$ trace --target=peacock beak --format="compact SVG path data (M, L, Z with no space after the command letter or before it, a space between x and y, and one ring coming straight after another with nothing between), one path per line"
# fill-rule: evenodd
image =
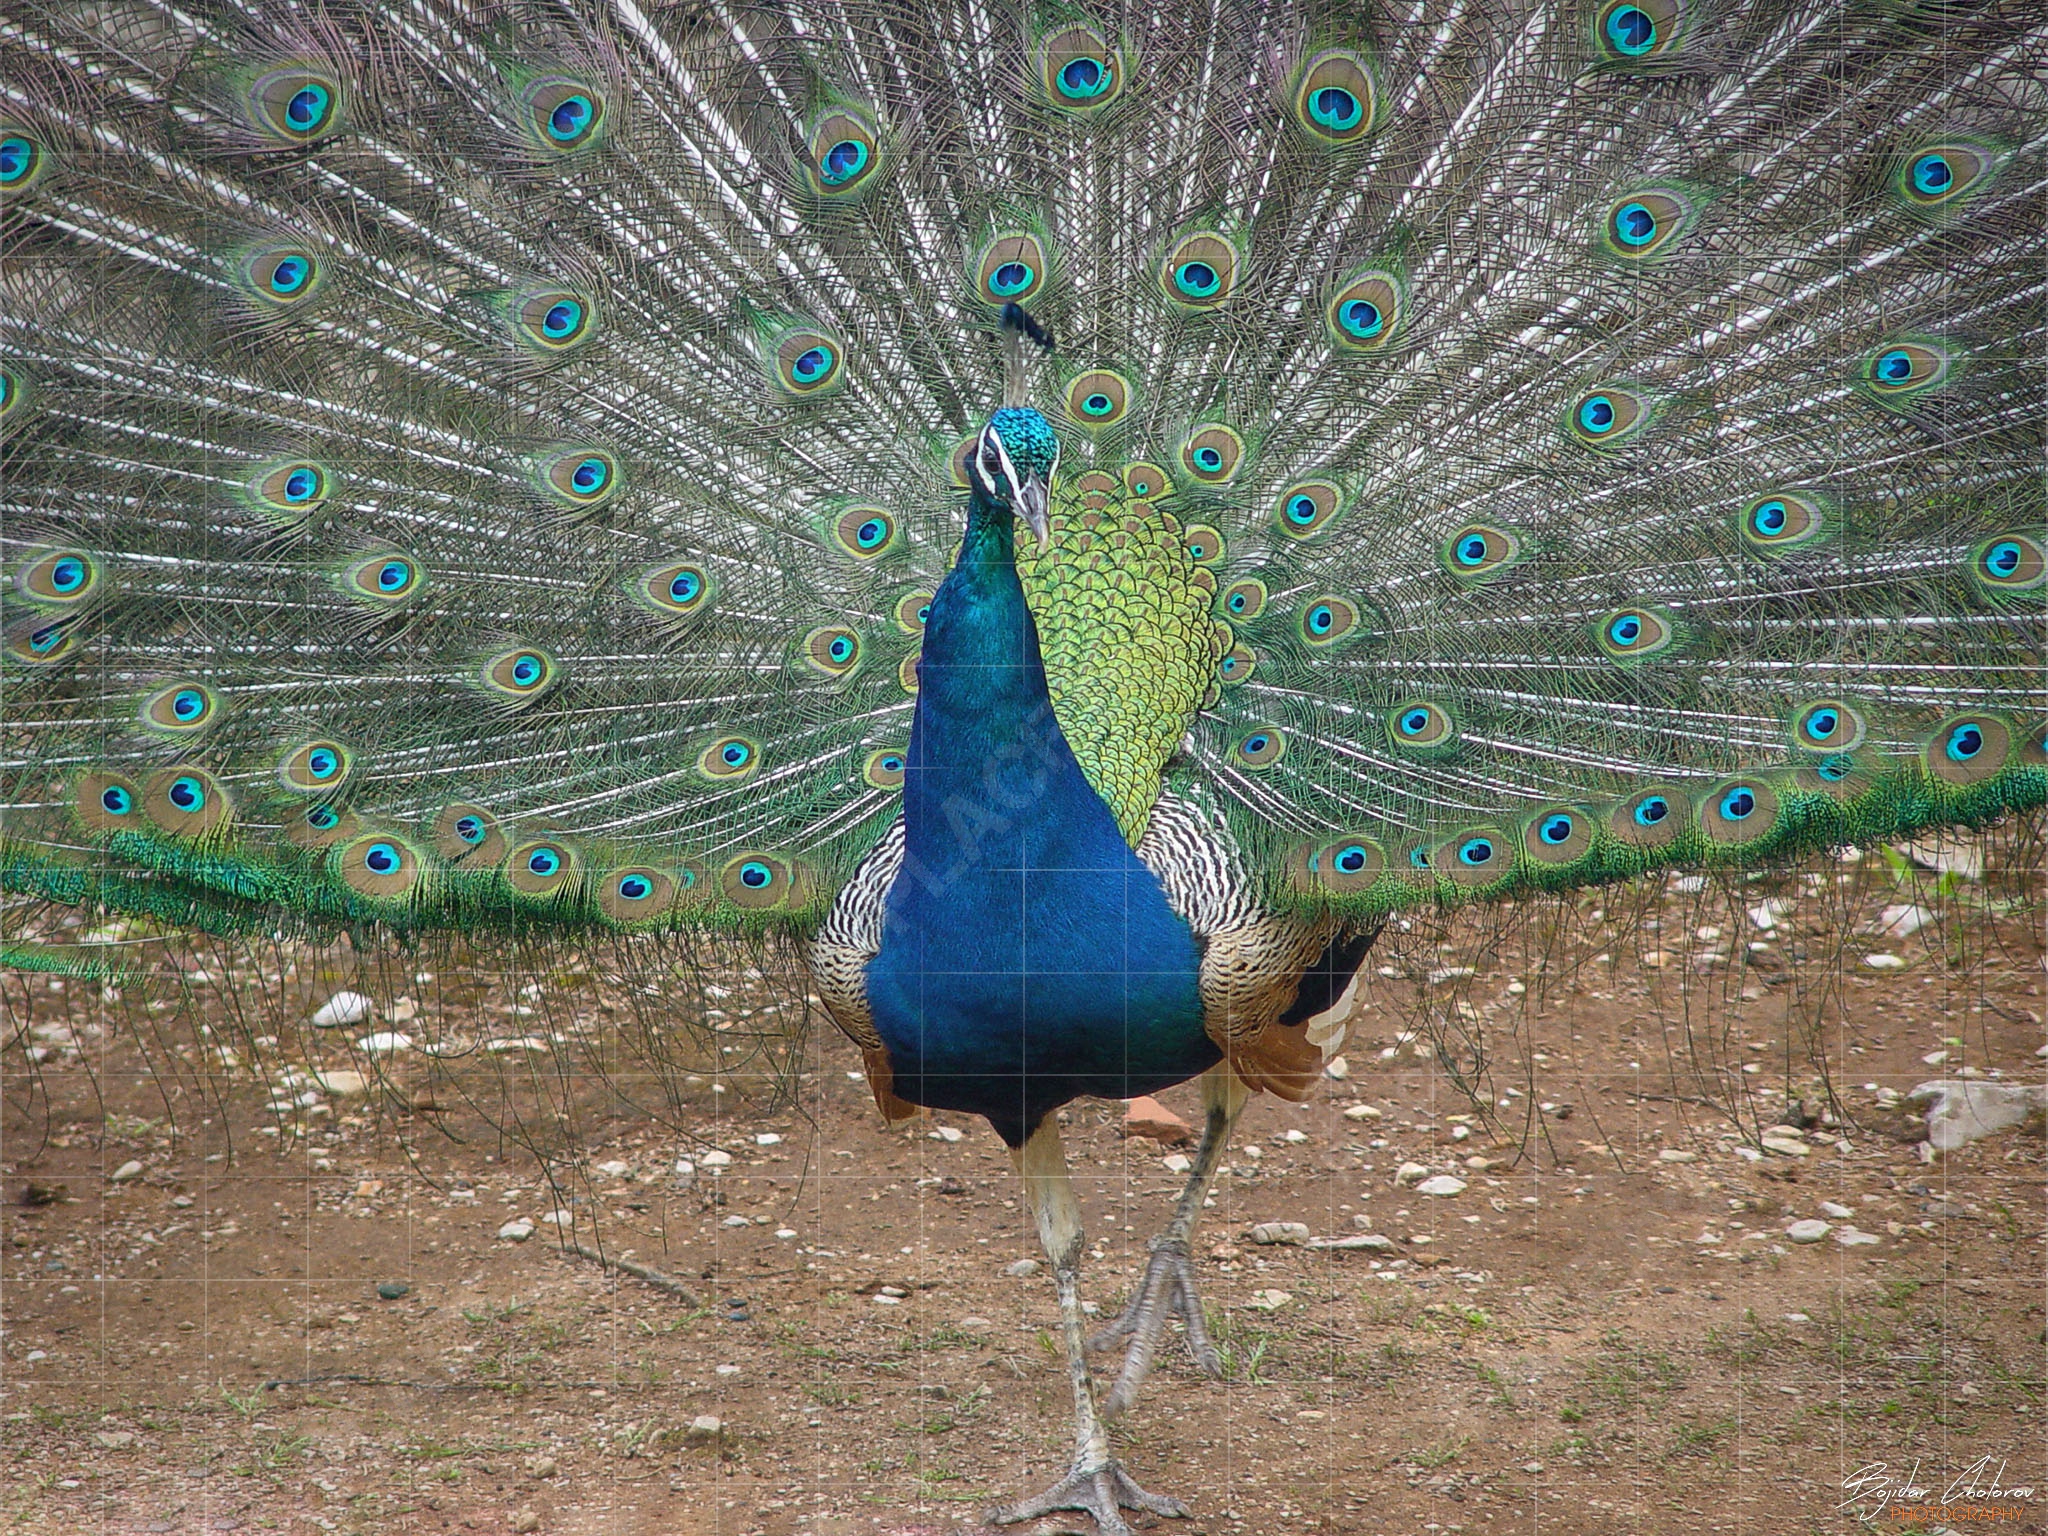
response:
M1048 513L1049 497L1049 483L1045 478L1034 475L1025 480L1016 493L1014 507L1023 517L1035 536L1041 553L1050 546Z

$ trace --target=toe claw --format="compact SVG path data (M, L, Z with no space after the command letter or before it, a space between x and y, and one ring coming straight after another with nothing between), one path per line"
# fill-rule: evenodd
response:
M1088 1341L1090 1349L1105 1350L1125 1338L1131 1339L1118 1378L1101 1403L1105 1415L1116 1416L1129 1408L1150 1369L1156 1346L1170 1319L1176 1315L1183 1320L1187 1345L1199 1368L1210 1377L1222 1376L1220 1357L1209 1337L1190 1261L1185 1244L1161 1242L1152 1249L1144 1275L1120 1316Z
M1095 1523L1097 1536L1133 1536L1121 1513L1126 1508L1168 1518L1186 1518L1190 1512L1185 1504L1169 1496L1151 1494L1138 1485L1119 1463L1113 1461L1101 1466L1076 1470L1043 1493L989 1513L994 1524L1013 1524L1066 1510L1088 1514Z

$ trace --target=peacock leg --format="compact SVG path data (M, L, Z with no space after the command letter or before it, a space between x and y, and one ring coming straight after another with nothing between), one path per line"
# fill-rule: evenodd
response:
M1104 1416L1114 1417L1129 1409L1150 1369L1159 1340L1169 1320L1178 1315L1184 1324L1188 1346L1199 1368L1210 1376L1221 1376L1221 1361L1207 1331L1190 1256L1190 1240L1220 1158L1249 1097L1249 1089L1224 1062L1211 1069L1201 1080L1206 1113L1203 1136L1185 1187L1168 1225L1152 1242L1145 1275L1118 1319L1089 1340L1090 1349L1105 1350L1127 1335L1131 1339L1121 1371L1102 1404Z
M1085 1353L1079 1275L1083 1238L1080 1208L1070 1180L1055 1117L1047 1115L1016 1157L1044 1251L1053 1267L1075 1408L1075 1449L1070 1473L1048 1491L993 1512L995 1523L1009 1524L1071 1509L1092 1515L1101 1536L1129 1536L1130 1528L1119 1511L1131 1509L1169 1517L1185 1517L1189 1511L1177 1500L1144 1492L1112 1456L1106 1429L1096 1410Z

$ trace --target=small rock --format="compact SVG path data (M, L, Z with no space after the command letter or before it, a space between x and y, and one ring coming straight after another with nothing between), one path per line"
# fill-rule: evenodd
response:
M374 1006L370 998L352 991L343 991L335 994L311 1016L311 1025L321 1028L338 1027L363 1022L371 1016Z
M1357 1233L1334 1237L1316 1237L1309 1240L1308 1247L1318 1250L1392 1252L1397 1245L1388 1237L1375 1233Z
M1324 1067L1324 1075L1333 1080L1340 1081L1348 1080L1349 1072L1348 1060L1340 1055L1327 1062Z
M1810 1149L1803 1141L1795 1140L1787 1136L1767 1134L1761 1138L1761 1144L1765 1150L1785 1156L1804 1158L1810 1155Z
M678 1158L674 1164L672 1171L676 1177L687 1182L695 1178L696 1165L692 1160L685 1158Z
M733 1160L730 1154L720 1149L713 1149L703 1154L698 1160L701 1166L708 1168L722 1168L730 1166Z
M541 1519L537 1512L531 1509L521 1509L512 1516L509 1528L520 1536L527 1536L541 1529Z
M1351 1105L1343 1111L1344 1118L1350 1121L1359 1122L1384 1118L1382 1111L1370 1104L1359 1103Z
M1477 973L1476 968L1465 966L1455 966L1437 969L1430 972L1428 979L1431 986L1440 986L1475 977Z
M1033 1277L1039 1273L1041 1266L1037 1259L1025 1258L1016 1261L1005 1267L1004 1274L1009 1277L1022 1279Z
M939 1126L929 1133L929 1138L951 1144L956 1144L964 1140L964 1132L957 1127L947 1126Z
M1540 1461L1531 1461L1523 1464L1522 1469L1525 1473L1536 1475L1541 1474L1544 1470L1544 1464Z
M1232 1262L1242 1257L1242 1251L1230 1242L1219 1242L1210 1248L1210 1257L1220 1263Z
M1268 1312L1275 1312L1292 1300L1291 1293L1277 1289L1262 1289L1252 1293L1248 1304L1257 1309Z
M1897 904L1884 907L1877 920L1874 931L1888 937L1903 939L1916 933L1933 921L1934 914L1925 908L1914 904Z
M1893 971L1905 968L1908 962L1898 955L1890 952L1879 952L1866 955L1863 959L1863 964L1869 968L1882 971Z
M754 1137L756 1146L768 1147L781 1144L783 1138L779 1133L767 1132L758 1134Z
M1146 1138L1165 1145L1182 1145L1194 1140L1194 1131L1187 1121L1152 1097L1143 1096L1127 1101L1121 1133L1125 1138Z
M1450 1134L1454 1142L1462 1142L1470 1139L1473 1133L1469 1125L1460 1124L1453 1127Z
M137 1437L133 1432L122 1430L96 1432L94 1439L100 1447L111 1450L128 1448L134 1444Z
M1518 979L1508 981L1505 990L1508 995L1518 997L1526 995L1528 989L1525 983Z
M1908 1096L1913 1101L1930 1100L1926 1116L1930 1139L1921 1146L1946 1153L1995 1132L2032 1123L2037 1127L2048 1113L2048 1085L1948 1080L1937 1080L1917 1085Z
M1296 1246L1308 1244L1311 1236L1308 1226L1300 1222L1274 1221L1256 1224L1252 1227L1250 1235L1253 1242L1262 1245L1285 1245Z
M713 1415L706 1414L695 1417L685 1431L685 1439L691 1443L706 1443L717 1440L723 1435L724 1427L721 1419Z
M363 1073L349 1069L336 1069L315 1071L313 1077L322 1089L338 1097L348 1097L364 1093L368 1086L368 1079Z
M908 1292L904 1288L891 1284L887 1284L880 1287L878 1293L883 1297L900 1301L908 1296Z
M1319 1423L1326 1421L1327 1415L1324 1411L1316 1410L1298 1410L1294 1416L1298 1422L1313 1423Z
M556 1458L548 1455L536 1455L527 1460L525 1467L529 1475L538 1478L551 1478L557 1473L558 1465Z
M1415 1186L1417 1192L1428 1196L1449 1197L1461 1194L1468 1187L1467 1182L1449 1174L1441 1174L1424 1179Z
M1675 1164L1687 1164L1698 1161L1698 1154L1689 1150L1671 1149L1659 1150L1658 1157L1659 1162Z
M410 1051L414 1045L412 1037L403 1033L386 1031L374 1033L360 1038L355 1042L357 1049L370 1056L391 1055Z
M621 1160L610 1160L596 1165L596 1171L614 1179L624 1180L632 1174L632 1166Z
M752 1219L744 1215L734 1214L725 1218L722 1224L725 1228L734 1229L752 1226Z
M561 1228L573 1227L576 1219L571 1211L558 1208L545 1213L537 1219L540 1223Z
M1874 1245L1881 1243L1881 1238L1875 1234L1864 1232L1852 1226L1845 1226L1836 1232L1836 1241L1843 1247Z
M1470 1170L1485 1172L1501 1166L1504 1160L1492 1158L1481 1155L1474 1155L1465 1159L1464 1165Z
M1402 1162L1394 1174L1394 1183L1404 1186L1417 1184L1429 1176L1429 1170L1423 1165L1412 1161Z
M1793 1222L1785 1231L1786 1238L1795 1243L1810 1244L1821 1242L1831 1230L1830 1222L1810 1218Z
M1191 1171L1193 1165L1190 1159L1185 1155L1180 1153L1172 1153L1163 1158L1163 1165L1170 1172L1177 1174L1185 1174Z
M382 1282L375 1288L379 1298L386 1301L395 1301L403 1298L410 1293L410 1286L406 1282Z
M1855 1214L1854 1209L1833 1201L1823 1201L1819 1208L1824 1216L1838 1220L1847 1219Z
M497 1235L499 1239L512 1242L526 1242L534 1233L536 1228L533 1222L524 1218L517 1218L501 1226Z
M122 1183L138 1178L144 1171L144 1165L138 1160L130 1159L114 1170L110 1176L111 1182Z

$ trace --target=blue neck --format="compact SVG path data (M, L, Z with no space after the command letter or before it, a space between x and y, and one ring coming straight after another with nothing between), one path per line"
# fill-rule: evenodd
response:
M1020 836L1032 843L1031 828L1100 826L1122 841L1106 806L1087 784L1054 717L1034 618L1028 610L1015 563L1012 515L976 489L959 558L932 601L925 632L905 787L906 848L929 871L942 875L1006 854Z
M905 861L888 895L882 948L867 971L869 1001L901 1094L916 1103L983 1114L1013 1146L1050 1110L1081 1094L1128 1098L1195 1075L1218 1059L1202 1028L1196 942L1083 774L1053 714L1035 626L1015 568L1011 514L976 492L960 558L933 599L926 627L904 787Z

